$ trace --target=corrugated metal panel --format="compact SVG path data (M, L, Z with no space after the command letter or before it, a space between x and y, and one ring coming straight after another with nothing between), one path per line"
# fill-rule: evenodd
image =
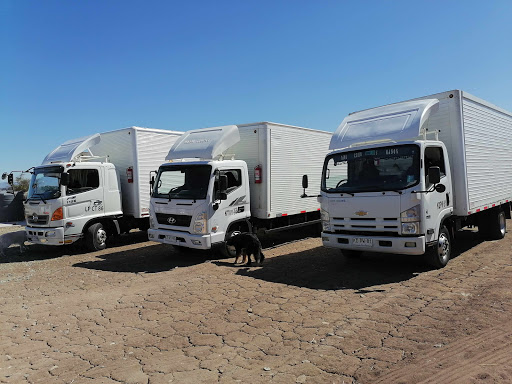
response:
M302 193L302 176L307 174L309 179L308 194L313 195L319 194L322 169L325 156L328 152L329 144L332 134L327 132L299 129L292 127L269 125L271 130L271 216L282 214L296 214L305 211L314 211L319 208L319 204L315 198L299 198Z
M470 209L478 209L501 200L510 199L512 187L512 134L512 116L470 99L463 98L463 112L465 139L469 204Z
M137 136L136 140L138 151L138 167L134 166L134 181L139 187L139 196L140 206L137 211L140 215L149 213L150 193L150 171L157 171L159 166L165 162L165 158L173 144L182 135L171 131L167 132L159 130L137 129Z

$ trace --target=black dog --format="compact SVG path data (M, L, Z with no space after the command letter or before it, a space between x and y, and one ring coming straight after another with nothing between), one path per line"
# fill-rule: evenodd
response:
M236 264L241 255L242 257L242 263L247 263L248 266L252 264L250 255L253 255L255 262L259 265L263 264L264 256L261 250L261 244L257 236L251 233L242 233L229 238L226 242L227 245L236 247L235 265Z

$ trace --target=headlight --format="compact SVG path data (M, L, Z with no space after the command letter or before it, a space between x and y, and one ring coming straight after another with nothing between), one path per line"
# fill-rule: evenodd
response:
M155 228L155 223L154 219L150 214L149 220L150 224L150 228Z
M206 234L207 224L207 217L206 212L200 212L196 217L194 222L193 229L194 233L199 234Z
M409 222L417 222L421 221L421 218L420 205L417 205L405 211L401 212L401 221L402 223Z
M409 223L403 223L402 226L402 234L409 234L411 235L420 233L419 232L419 222L411 222Z
M331 230L331 226L329 222L327 221L322 221L322 228L323 232L330 232Z
M328 212L322 209L321 212L321 220L324 221L328 222L330 221L330 217Z

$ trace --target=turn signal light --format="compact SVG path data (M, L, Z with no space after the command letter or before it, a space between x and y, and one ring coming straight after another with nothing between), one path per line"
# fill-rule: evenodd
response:
M54 221L63 220L63 211L62 207L60 207L53 212L52 216L51 221Z

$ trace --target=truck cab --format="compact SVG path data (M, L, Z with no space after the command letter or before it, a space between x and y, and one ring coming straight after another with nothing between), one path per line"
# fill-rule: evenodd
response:
M425 123L431 114L437 111L439 102L436 98L412 101L376 108L349 115L342 123L331 140L330 149L334 151L326 156L323 170L320 196L322 224L323 228L322 239L324 247L339 248L346 256L358 256L362 251L371 252L422 255L427 253L430 263L437 267L445 266L450 257L451 247L450 238L454 229L448 219L453 213L454 197L450 164L447 148L438 138L438 131L428 132Z
M323 240L324 246L341 248L347 255L362 251L407 254L424 254L427 246L431 245L437 241L441 229L438 224L443 221L443 217L450 215L453 209L453 197L449 161L444 144L439 141L412 141L408 142L383 144L332 153L327 156L323 170L320 202L322 207Z
M152 196L150 204L150 228L148 232L149 240L172 245L178 248L182 247L206 250L220 244L225 252L224 241L236 231L248 230L251 228L249 220L251 215L248 167L245 161L223 156L223 152L240 140L238 127L233 125L222 127L190 131L177 140L166 157L169 162L161 165L155 178L152 182Z
M28 240L34 243L50 245L62 245L72 243L83 237L83 230L99 219L106 216L122 215L119 181L114 165L106 162L75 162L66 163L52 163L34 168L25 205L25 212L27 224L26 231ZM106 238L106 229L97 227L91 236L95 237L94 241L102 247Z
M213 160L211 161L193 161L175 162L162 165L159 170L154 183L150 209L150 229L148 233L149 239L155 241L172 245L198 249L210 249L213 244L221 244L228 235L227 231L236 221L247 227L247 219L250 215L250 199L247 164L240 160Z

